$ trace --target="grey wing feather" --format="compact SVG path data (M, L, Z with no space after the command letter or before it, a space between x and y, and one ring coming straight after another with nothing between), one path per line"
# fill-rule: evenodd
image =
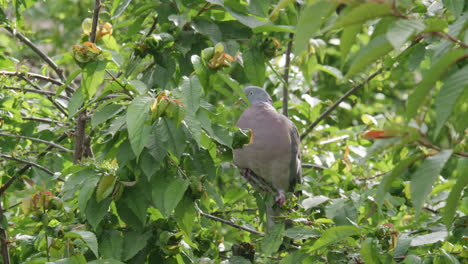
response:
M300 139L298 131L295 125L291 122L290 134L291 142L291 152L289 176L289 191L294 191L295 184L300 184L302 181L302 167L301 162L300 143Z

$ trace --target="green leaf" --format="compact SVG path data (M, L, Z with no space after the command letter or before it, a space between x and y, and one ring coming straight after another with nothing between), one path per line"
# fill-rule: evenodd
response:
M102 178L101 179L96 190L96 199L98 203L109 196L112 192L114 188L117 178L117 177L111 174L107 174Z
M401 19L394 22L390 27L386 33L386 36L388 40L392 45L395 50L400 49L407 40L412 36L421 32L425 29L425 24L421 20L411 19Z
M271 255L276 252L277 252L283 241L283 236L285 231L284 228L284 224L276 224L269 230L267 234L264 238L262 242L262 248L263 254L268 255L266 256Z
M124 240L124 248L122 256L122 260L125 261L129 260L133 257L141 250L147 245L148 239L152 236L151 232L147 232L142 234L132 231L126 234Z
M86 209L86 216L87 220L94 229L96 230L99 224L107 213L110 205L111 201L110 199L106 199L98 203L94 194L93 196L88 202Z
M55 100L63 91L76 77L77 76L82 72L81 68L80 68L71 73L68 77L64 85L61 85L57 90L56 95L52 98Z
M94 113L91 119L91 124L93 129L100 124L110 119L123 110L124 110L124 106L117 104L110 104L112 105L107 105L103 107L97 109Z
M304 263L302 262L307 256L307 254L303 251L305 250L297 250L295 251L294 251L281 260L280 264L293 264Z
M86 243L89 248L94 254L98 259L99 257L98 248L98 244L97 239L94 233L88 231L74 230L69 232L72 233L79 235L80 238Z
M176 127L173 120L164 117L159 120L156 126L156 131L155 135L158 136L160 141L164 143L167 148L167 150L171 152L178 159L184 150L186 145L185 140L186 140L185 135L181 127L177 128Z
M321 237L309 248L308 252L312 252L313 251L329 245L340 241L350 236L359 235L360 233L359 229L358 228L354 226L347 225L345 226L341 226L333 227L325 231Z
M443 3L446 8L456 17L460 16L460 15L463 11L464 10L465 0L442 0Z
M293 227L286 230L284 235L288 237L296 240L307 239L313 237L320 237L321 233L317 230L311 229L310 227L306 226L296 226L298 227Z
M435 97L434 103L436 110L436 128L434 133L434 137L437 137L441 129L445 123L452 113L454 105L459 97L462 93L464 89L468 86L468 66L464 66L463 68L453 73L453 74L446 78L446 80Z
M368 43L366 47L362 48L355 56L349 70L346 75L348 77L353 75L361 71L366 67L380 58L388 54L393 48L384 35L379 35Z
M340 16L335 24L331 26L331 29L335 29L355 24L359 24L361 25L368 20L380 18L389 15L393 13L392 6L388 4L379 2L368 2L355 7L348 12L344 12Z
M456 209L461 199L461 195L463 191L468 184L468 174L467 176L468 168L468 158L459 158L456 170L457 177L456 184L452 188L448 197L446 201L446 205L444 209L444 214L442 219L444 224L446 225L447 230L450 230L456 211Z
M280 0L271 13L269 17L271 21L276 21L278 17L281 10L285 8L290 4L292 0Z
M175 217L176 215L178 225L181 229L186 237L190 237L194 223L194 219L196 218L196 212L192 198L187 195L184 195L183 199L181 200L175 209Z
M74 116L83 104L84 100L83 96L82 89L80 86L78 89L76 89L71 98L68 104L68 115L69 117Z
M82 186L78 195L78 207L80 211L84 213L86 209L87 204L89 200L92 196L99 180L100 178L96 175L93 177L87 177Z
M344 27L340 40L341 61L341 65L342 69L345 63L352 45L355 44L356 37L357 37L362 28L362 24L357 24L353 25Z
M206 20L200 20L193 23L193 25L194 29L200 33L209 36L210 40L215 44L220 42L223 41L222 34L220 30L218 25L211 23Z
M102 258L107 258L112 259L121 260L123 249L124 239L122 236L120 231L114 230L111 229L104 233L99 245L99 250Z
M431 60L432 60L433 64L437 63L440 59L444 57L448 52L452 50L452 48L455 44L456 43L452 41L447 39L442 39L440 42L433 47L434 51L434 53ZM467 23L468 21L468 16L464 15L466 16L461 16L453 23L448 26L448 35L453 36L451 37L458 38L460 34L460 33Z
M267 23L267 22L261 20L249 14L239 12L229 7L225 6L223 7L235 18L241 23L249 27L250 28L255 28L263 25Z
M326 1L320 0L322 1L317 1L310 4L302 11L296 27L296 31L293 49L295 55L298 56L305 50L309 42L309 39L315 36L316 33L320 28L326 19L333 13L336 8L337 4Z
M237 96L241 97L245 102L249 102L245 93L238 82L230 77L230 76L222 72L218 72L217 74L233 91L236 95Z
M143 181L139 181L134 187L125 188L125 192L121 198L127 205L130 210L134 213L141 223L143 227L146 225L147 215L148 201L144 194L150 189L145 187L145 186L149 187L148 182Z
M408 120L414 117L418 110L422 105L427 95L434 85L454 62L455 62L465 54L465 51L462 49L456 49L450 51L435 64L424 76L422 81L418 83L412 94L409 96L407 105L406 116Z
M130 4L131 0L116 0L118 1L114 1L112 11L112 16L111 18L112 20L120 16L125 10L128 6Z
M378 256L378 248L373 238L367 237L361 244L361 251L360 251L362 259L364 260L364 263L369 264L376 264L381 263Z
M83 90L83 94L86 101L90 100L96 92L98 87L104 80L105 71L107 63L107 60L97 60L86 64L85 68L84 66L81 82L81 87Z
M294 27L286 25L280 25L266 24L268 25L264 25L253 28L253 32L255 33L270 32L286 32L293 33L295 32Z
M147 96L137 96L132 102L128 108L126 116L127 126L130 142L133 151L138 160L138 158L146 144L148 143L151 132L151 127L145 124L150 118L150 105L152 101L152 98Z
M388 174L383 178L376 191L376 201L378 206L381 206L388 191L389 191L393 181L398 177L412 164L416 161L424 157L424 153L420 155L413 155L401 161L395 166L390 174Z
M258 86L263 87L265 80L266 75L265 74L266 68L264 60L264 54L260 49L260 45L249 45L249 47L244 51L242 56L244 63L244 71L247 77L252 84Z
M454 150L443 150L435 155L428 157L418 168L411 176L411 183L410 187L411 193L411 198L413 202L414 207L416 211L417 215L419 215L424 202L429 193L431 192L433 185L437 179L437 177L444 166L452 154Z
M163 216L168 217L171 213L176 207L181 200L183 196L189 185L189 182L178 177L166 175L158 175L157 177L153 177L152 182L152 196L153 202L156 208L160 211Z

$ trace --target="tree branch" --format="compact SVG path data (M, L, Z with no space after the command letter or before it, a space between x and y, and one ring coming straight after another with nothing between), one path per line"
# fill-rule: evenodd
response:
M288 116L288 95L289 77L290 61L290 57L294 35L294 33L290 33L289 35L289 39L290 39L287 46L286 54L286 59L284 73L283 78L285 82L285 84L283 87L283 115Z
M57 109L65 115L67 115L67 111L64 109L62 105L61 105L57 102L50 96L49 95L45 95L51 103L52 102L57 108ZM24 76L19 77L29 84L37 90L42 91L42 89L35 84L30 80Z
M28 78L38 79L41 80L49 82L53 84L61 86L65 84L60 80L51 78L51 77L46 76L34 73L28 72L20 72L4 71L0 71L0 75L7 76L17 76L22 77L20 76L25 76ZM69 89L71 89L70 86Z
M366 80L355 86L347 92L341 97L331 106L324 112L311 124L309 126L305 132L301 135L300 139L303 140L307 135L309 133L313 130L313 128L327 116L342 102L348 97L375 77L383 70L381 68L370 75Z
M48 141L36 138L25 136L9 134L0 132L0 136L4 136L17 138L26 139L46 144L52 147L57 148L66 152L72 152L72 151L64 147L53 142Z
M28 169L34 165L28 163L20 169L17 173L16 176L11 177L7 182L0 187L0 197L1 197L8 187L20 176ZM38 159L45 155L48 152L45 152L49 150L53 147L49 146L45 149L45 151L39 154L38 154L36 159ZM68 135L69 134L65 133L57 139L57 142L61 142L64 139L68 137ZM58 180L63 182L64 180L60 178L58 178Z
M8 246L8 242L6 230L0 227L0 236L1 250L3 261L4 264L10 264L10 258ZM3 222L3 217L4 217L3 213L3 209L0 201L0 222Z
M10 155L0 153L0 157L4 157L3 158L12 160L27 164L28 165L38 168L52 176L54 175L54 173L46 168L38 164L29 161L16 158ZM0 196L2 195L4 191L3 189L6 184L0 188Z
M66 78L63 72L63 69L59 68L57 64L47 55L43 52L33 43L25 36L21 33L16 31L16 29L12 29L11 27L7 26L5 26L6 30L8 31L22 42L28 46L54 70L62 81L62 82L66 82Z
M238 225L230 221L205 213L199 209L198 210L201 216L217 221L231 226L251 233L254 234L262 236L265 236L265 234L255 230Z
M78 114L76 121L77 122L76 126L75 141L75 150L74 154L73 163L76 164L82 159L85 149L88 149L85 147L86 139L86 125L88 117L87 118L86 109ZM100 8L102 7L100 0L95 0L94 6L93 19L92 26L90 34L90 42L95 43L96 39L96 33L99 17Z
M95 0L94 7L93 17L92 24L92 28L89 37L89 41L93 43L97 42L96 41L96 34L99 17L100 7L101 9L101 4L100 0Z
M422 141L421 139L417 141L417 143L428 148L429 148L433 149L437 151L441 151L443 149L438 146L434 145L433 145L429 138L424 134L421 131L420 133L424 139ZM459 156L464 157L468 157L468 153L464 152L456 151L457 152L453 152L453 154Z
M23 121L24 120L28 120L40 122L47 123L56 124L60 126L68 126L71 124L67 122L63 122L54 120L48 118L44 118L29 116L22 116Z
M56 93L54 92L41 90L24 88L18 87L8 86L4 85L0 88L3 89L14 90L18 91L35 93L45 95L51 96L55 96ZM58 97L66 100L69 101L70 99L68 96L60 95Z

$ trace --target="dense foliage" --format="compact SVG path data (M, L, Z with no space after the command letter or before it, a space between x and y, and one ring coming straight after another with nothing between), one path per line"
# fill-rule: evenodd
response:
M391 263L466 263L468 259L468 194L464 191L468 181L468 88L468 7L463 0L369 1L165 0L44 1L26 0L0 0L0 236L3 263ZM232 162L232 146L235 133L235 123L245 106L237 103L245 85L260 85L272 95L275 107L280 111L288 110L301 135L303 169L303 183L296 187L302 193L290 197L282 209L282 223L267 231L264 223L263 194L243 179Z

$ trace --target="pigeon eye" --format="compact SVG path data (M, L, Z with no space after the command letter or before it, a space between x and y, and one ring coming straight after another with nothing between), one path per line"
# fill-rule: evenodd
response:
M253 95L253 91L252 92L251 90L250 95Z

